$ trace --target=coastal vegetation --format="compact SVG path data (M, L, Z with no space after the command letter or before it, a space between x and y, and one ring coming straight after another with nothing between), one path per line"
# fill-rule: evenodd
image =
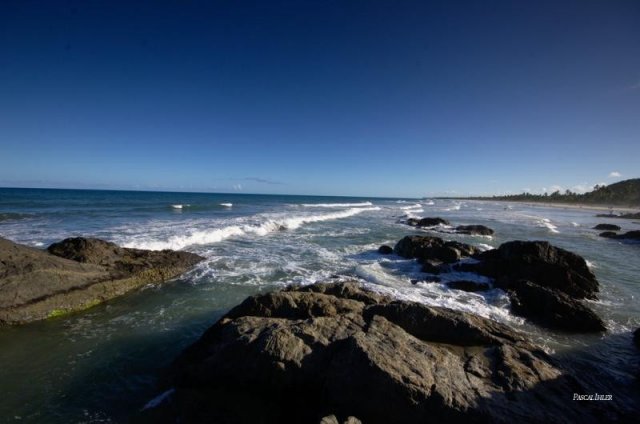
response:
M608 185L595 185L592 191L584 193L576 193L567 188L563 193L559 190L550 193L546 192L543 194L534 194L527 192L516 194L486 197L469 197L466 199L483 200L491 200L524 202L539 202L548 203L571 204L599 205L612 206L640 207L640 178L635 178L622 181Z

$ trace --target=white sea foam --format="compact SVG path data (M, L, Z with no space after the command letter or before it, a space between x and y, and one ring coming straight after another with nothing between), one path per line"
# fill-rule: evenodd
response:
M477 243L476 245L480 250L485 251L494 249L494 247L490 245L482 243Z
M190 207L190 204L172 204L171 207L175 209L182 209L188 207Z
M307 204L302 204L302 206L307 207L330 208L354 207L362 207L373 206L373 203L366 201L368 202L352 203L329 203Z
M549 229L552 233L559 233L558 229L557 231L557 226L553 224L550 220L546 218L543 218L537 222L537 225L541 227Z
M387 272L379 263L360 265L356 267L356 275L366 281L365 285L374 290L394 297L399 299L417 302L431 306L438 306L467 312L503 322L509 322L518 324L524 321L510 314L508 298L502 290L496 289L481 294L449 289L445 284L437 283L429 283L412 285L409 280L412 274L406 274L402 277L396 276ZM479 278L473 278L479 282L485 282Z
M432 206L436 204L431 200L427 201L423 201L422 204L428 206Z
M229 238L249 235L264 236L270 233L286 230L294 230L305 224L347 218L368 211L378 211L380 207L369 207L367 208L352 208L341 211L316 215L311 215L268 217L263 217L263 220L253 224L241 223L213 229L194 229L183 235L174 235L165 240L136 240L124 243L125 247L130 247L153 250L159 250L168 249L179 250L192 245L205 245L219 242Z
M419 203L417 203L412 205L406 206L399 207L401 208L399 209L405 210L418 209L422 209L422 205Z
M226 207L229 208L230 208L234 205L231 203L220 203L220 206Z

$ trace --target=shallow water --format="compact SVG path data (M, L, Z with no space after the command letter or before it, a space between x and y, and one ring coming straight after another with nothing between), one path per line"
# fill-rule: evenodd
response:
M572 357L569 367L587 378L594 392L614 394L614 401L631 402L637 358L629 332L640 325L640 246L598 237L593 225L608 221L587 210L537 207L504 203L467 201L173 193L0 189L0 236L41 248L70 235L97 236L129 247L182 249L203 255L207 259L182 277L161 286L152 286L81 313L19 327L0 329L0 417L10 422L122 422L157 394L153 385L161 369L220 316L246 296L291 283L306 284L338 274L356 276L371 287L398 297L472 312L514 325L558 357ZM605 336L571 336L539 330L508 313L508 298L498 289L482 294L453 291L438 283L410 283L421 275L414 261L376 253L379 244L393 244L404 235L423 232L397 222L406 216L440 216L458 224L484 224L497 231L494 237L437 234L443 237L490 248L512 239L545 240L586 257L601 283L600 300L591 304L612 330ZM619 220L623 230L639 229L637 223Z

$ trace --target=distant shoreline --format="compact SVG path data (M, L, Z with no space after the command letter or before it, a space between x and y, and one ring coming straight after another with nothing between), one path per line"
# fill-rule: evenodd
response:
M618 213L635 213L640 212L640 206L636 207L622 206L612 206L600 204L567 203L543 202L536 202L500 199L494 199L486 198L488 199L468 198L448 198L454 200L481 201L485 202L490 201L505 203L521 204L529 206L551 207L555 208L572 209L576 209L611 212L615 214Z

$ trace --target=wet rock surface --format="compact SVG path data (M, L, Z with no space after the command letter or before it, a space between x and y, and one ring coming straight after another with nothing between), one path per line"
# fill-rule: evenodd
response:
M381 423L452 422L456 423L523 422L593 422L617 416L612 404L570 402L571 394L585 391L577 379L567 374L554 360L515 331L502 324L467 313L394 300L365 290L354 281L294 288L248 298L207 330L201 338L181 354L168 370L161 388L168 399L144 411L139 421L150 422L290 423L349 422Z
M455 228L455 232L460 234L477 235L494 235L494 230L490 228L483 225L462 225Z
M621 234L617 234L610 231L606 231L600 234L601 238L602 237L610 238L620 240L636 241L640 241L640 230L631 231Z
M618 231L621 230L621 227L617 225L613 224L609 224L603 223L604 224L599 224L592 228L598 230L614 231Z
M0 238L0 324L13 324L29 322L88 308L150 283L159 283L178 276L203 259L197 255L185 252L163 251L149 251L124 248L99 239L77 238L67 239L52 245L45 251L25 246Z

